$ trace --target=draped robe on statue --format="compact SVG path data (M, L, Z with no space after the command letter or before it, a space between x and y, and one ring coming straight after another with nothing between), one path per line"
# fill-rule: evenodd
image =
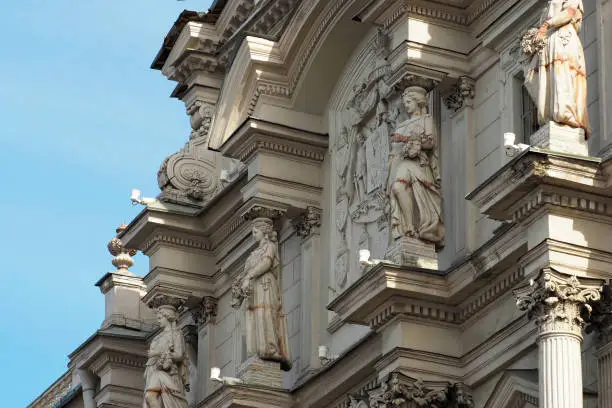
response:
M588 123L586 91L587 92L586 66L583 48L579 37L584 11L582 0L550 0L547 8L542 16L540 24L544 24L547 20L568 17L570 21L559 27L548 27L547 35L547 45L533 56L525 72L525 85L530 95L537 105L539 125L543 125L551 121L577 128L583 128L587 137L590 133Z
M279 282L279 277L281 270L277 246L275 242L268 241L250 254L245 265L245 272L259 264L267 258L271 263L271 267L267 271L251 280L252 291L248 299L247 312L247 356L257 356L263 360L280 362L282 370L287 371L291 370L291 363L287 341L288 337L288 332L283 308Z
M398 238L402 236L412 236L439 245L443 245L445 230L442 218L442 198L440 192L440 178L438 160L435 150L436 146L433 127L433 121L431 115L420 115L400 123L391 138L391 154L389 174L389 183L391 214L391 222L394 238Z
M187 381L187 369L184 363L174 361L166 354L170 352L171 346L176 346L181 342L181 350L185 350L183 335L178 331L173 331L169 332L163 331L152 340L148 359L145 371L145 391L153 391L159 393L163 408L187 408L188 404L185 394L185 384ZM143 406L147 408L146 401Z

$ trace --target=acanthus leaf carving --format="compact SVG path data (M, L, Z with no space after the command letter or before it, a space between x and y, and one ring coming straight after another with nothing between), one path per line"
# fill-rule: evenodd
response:
M603 283L599 286L595 285L583 285L576 276L568 276L555 271L551 268L545 268L536 279L530 280L530 285L516 290L517 306L520 310L527 312L528 318L534 321L539 328L541 334L559 330L568 331L578 336L582 336L582 330L590 316L593 309L593 304L600 300Z
M318 233L318 231L321 226L321 209L314 207L308 207L304 213L298 218L294 225L296 230L297 235L302 238L306 238L310 237L314 233Z
M472 107L475 95L475 81L467 76L463 76L458 79L456 84L452 89L451 93L444 98L444 102L447 108L453 112L457 112L464 107Z
M210 296L205 296L199 304L198 306L191 310L192 316L195 323L199 328L208 324L215 324L217 315L218 305L218 299Z

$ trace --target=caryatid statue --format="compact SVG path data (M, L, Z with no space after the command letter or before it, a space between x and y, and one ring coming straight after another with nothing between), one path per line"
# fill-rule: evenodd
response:
M265 361L271 361L280 363L280 368L285 371L289 371L292 367L288 345L288 333L286 319L283 309L282 294L280 284L281 265L279 255L277 236L272 220L268 218L255 218L252 225L252 234L258 246L249 256L245 264L244 270L235 280L232 287L233 303L233 308L239 308L246 299L247 303L247 357L255 356Z
M176 325L178 314L175 307L170 305L161 305L156 310L158 321L162 330L151 342L148 359L145 371L145 399L144 408L188 408L188 402L186 398L186 391L189 391L189 382L188 366L185 343L183 335Z
M393 239L412 237L429 243L433 243L438 247L443 246L445 233L442 211L441 182L437 146L437 140L433 117L428 112L427 90L419 86L410 86L402 93L402 100L409 118L403 122L398 124L391 137L391 144L387 185L387 193L390 203L390 221Z
M539 28L533 28L526 33L521 42L523 52L527 57L524 67L525 85L531 97L537 105L539 125L544 125L550 121L576 128L584 129L586 137L590 134L587 111L587 76L584 52L579 35L583 19L584 9L582 0L548 0L541 17Z

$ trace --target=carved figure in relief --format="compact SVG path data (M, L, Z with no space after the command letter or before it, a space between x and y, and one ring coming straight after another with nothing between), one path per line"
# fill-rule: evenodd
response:
M539 28L529 30L523 38L521 43L526 59L524 67L525 83L527 90L537 106L539 123L543 125L550 121L576 128L583 128L588 138L589 132L587 109L587 91L586 68L584 52L579 36L582 24L584 9L582 0L549 0L541 16Z
M291 362L289 354L287 324L283 308L280 284L280 276L281 270L276 233L273 228L272 220L265 218L258 218L253 221L252 234L258 244L257 248L250 254L245 264L244 271L237 277L232 286L233 308L240 308L243 302L247 300L247 357L256 356L262 360L279 362L282 370L287 371L291 370Z
M188 358L187 360L185 343L182 332L176 327L177 313L174 307L161 305L156 312L162 331L151 342L145 373L145 399L144 408L187 408L188 404L185 393L189 388Z
M406 89L401 96L409 118L398 125L392 135L387 188L390 206L390 221L392 232L392 237L396 239L407 236L416 238L442 246L444 241L445 231L442 214L441 184L435 130L432 117L427 111L427 92L423 87L413 86Z

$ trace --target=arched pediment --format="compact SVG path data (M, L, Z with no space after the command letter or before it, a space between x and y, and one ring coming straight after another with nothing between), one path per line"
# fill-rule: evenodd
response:
M495 387L484 408L534 408L538 406L538 374L537 370L507 370Z

